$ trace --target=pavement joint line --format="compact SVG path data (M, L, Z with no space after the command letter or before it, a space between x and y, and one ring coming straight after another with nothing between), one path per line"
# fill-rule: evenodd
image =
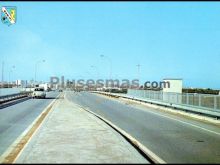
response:
M185 122L177 119L174 119L174 118L163 115L150 111L147 112L163 117L166 118L176 121L177 121L184 124L189 125L193 127L195 127L208 132L218 135L220 135L220 133L218 132L213 131L199 126ZM128 98L126 98L129 100L132 100Z
M58 98L59 98L61 94L60 94L41 112L43 113L39 114L37 118L29 125L27 129L25 129L21 135L11 144L8 148L0 157L0 163L3 164L11 164L15 162L18 157L30 140L31 138L37 131L39 129L43 122L46 117L47 117L53 106L56 103L57 99Z
M103 121L111 127L121 135L133 146L137 149L140 154L141 151L141 153L146 159L152 163L159 164L165 164L167 163L163 160L149 149L138 141L138 140L133 137L125 131L120 128L119 127L115 125L111 122L103 117L95 113L90 110L85 108L78 104L75 105L79 106L82 109L95 116ZM70 102L71 102L68 98L67 100Z

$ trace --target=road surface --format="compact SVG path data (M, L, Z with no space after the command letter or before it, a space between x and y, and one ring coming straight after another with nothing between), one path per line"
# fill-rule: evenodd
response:
M220 126L195 120L192 119L171 114L157 110L150 109L143 105L133 104L115 99L111 99L105 96L86 92L67 92L66 97L70 100L102 116L127 132L138 140L162 159L168 163L220 163Z
M47 94L47 98L45 99L30 99L20 103L1 109L0 110L0 155L2 155L7 149L22 133L38 116L54 99L60 93L56 92L48 92Z

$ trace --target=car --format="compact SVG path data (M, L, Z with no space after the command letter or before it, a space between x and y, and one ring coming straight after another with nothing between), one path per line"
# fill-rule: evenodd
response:
M46 93L44 89L45 88L41 88L37 87L39 88L35 88L32 94L32 98L46 98Z

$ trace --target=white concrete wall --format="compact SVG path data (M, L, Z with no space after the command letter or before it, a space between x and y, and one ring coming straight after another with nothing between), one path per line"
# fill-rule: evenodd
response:
M169 82L170 82L170 88L166 87L168 88L163 88L163 101L166 101L172 103L180 103L181 105L182 100L182 96L178 94L182 94L182 85L183 87L182 79L165 79L162 81Z
M165 79L162 81L166 82L170 82L170 88L166 87L168 88L163 88L163 92L171 92L178 93L182 93L183 83L182 84L182 79Z

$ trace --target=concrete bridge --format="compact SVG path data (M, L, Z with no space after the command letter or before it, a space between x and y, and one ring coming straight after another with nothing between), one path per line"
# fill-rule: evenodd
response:
M68 91L59 92L57 91L49 91L46 99L32 99L27 95L24 99L18 98L10 101L7 106L0 108L0 161L4 163L54 163L58 162L63 163L220 163L220 121L214 117L201 113L199 114L164 105L142 100L138 97L127 94L117 94L101 92L91 92L84 91L80 92Z

